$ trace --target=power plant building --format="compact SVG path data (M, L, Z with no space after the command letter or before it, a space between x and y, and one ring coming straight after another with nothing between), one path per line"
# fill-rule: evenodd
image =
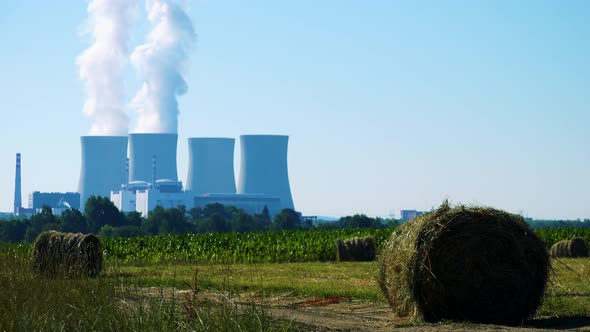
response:
M243 210L249 214L261 214L266 206L271 217L273 217L281 211L281 203L279 197L272 197L264 195L246 194L206 194L204 195L198 195L194 197L194 207L205 207L206 205L218 203L227 206L234 206Z
M81 136L81 170L78 191L80 194L80 201L79 206L85 206L86 201L91 195L109 197L111 191L119 189L122 183L126 182L127 141L129 139L125 136Z
M176 160L177 134L129 134L129 153L128 176L114 189L110 193L111 201L123 212L138 211L145 217L157 206L168 208L184 205L188 209L216 203L239 208L251 214L260 214L266 207L272 217L285 208L294 208L289 183L287 164L287 154L288 136L274 135L240 135L241 151L240 179L236 190L233 161L235 142L234 138L189 138L189 167L187 177L187 189L183 190L182 182L177 180Z
M280 135L240 135L241 151L241 162L240 173L237 191L238 194L259 194L271 197L279 197L282 208L294 209L294 206L291 194L288 173L287 156L288 140L288 136Z
M155 187L150 183L139 181L133 181L126 187L124 186L121 190L111 192L111 200L118 209L124 212L129 212L136 211L142 214L143 217L148 217L150 212L157 206L165 208L175 208L184 205L189 209L193 207L194 201L194 195L189 191L183 191L182 182L163 179L156 181Z
M29 209L33 209L34 211L38 211L45 206L52 208L66 208L76 209L80 210L80 193L74 192L68 192L64 193L56 192L51 192L51 193L35 191L29 194L28 201Z
M234 149L235 139L231 138L188 138L189 154L189 164L186 188L197 195L212 193L236 193L236 188L234 170Z

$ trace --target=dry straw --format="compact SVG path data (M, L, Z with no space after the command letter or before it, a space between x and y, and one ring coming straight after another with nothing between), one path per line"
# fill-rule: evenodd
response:
M351 239L343 240L340 239L336 240L337 257L337 261L371 261L375 260L375 245L373 237L356 237Z
M550 248L550 254L552 257L563 258L589 257L589 252L584 239L578 237L570 240L563 240L556 243Z
M61 233L54 231L47 231L38 236L34 244L32 254L32 267L35 274L48 277L82 277L80 276L94 277L98 275L102 269L103 260L102 247L99 239L95 236L91 234L86 235L78 233Z
M398 316L430 322L443 320L468 321L483 323L515 325L532 316L542 300L550 267L548 254L543 241L538 238L521 216L490 208L461 206L451 207L445 201L439 209L408 222L396 229L385 244L379 258L379 275L378 282L385 297Z

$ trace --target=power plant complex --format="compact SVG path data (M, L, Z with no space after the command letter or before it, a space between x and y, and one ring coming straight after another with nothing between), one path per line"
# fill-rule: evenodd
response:
M289 183L287 161L288 136L280 135L240 135L241 161L237 190L234 172L234 154L235 138L188 138L189 162L186 189L178 178L176 157L178 134L152 134L130 134L128 138L120 136L82 136L82 157L79 189L82 207L91 195L109 196L117 207L124 212L137 211L146 217L157 205L167 208L183 205L189 208L215 203L233 205L250 213L261 213L265 206L271 215L275 215L285 208L294 209ZM127 143L129 148L129 159L126 153Z
M234 206L252 214L261 213L266 209L272 217L285 208L294 209L289 182L287 161L288 135L240 135L241 160L237 185L234 172L234 160L235 138L199 137L188 138L188 173L186 177L186 187L178 180L177 161L178 135L165 133L143 133L124 136L84 136L80 137L81 149L81 165L78 192L31 192L28 197L28 208L22 207L21 180L21 153L16 154L14 205L13 215L31 215L40 212L43 207L50 207L56 215L70 208L83 210L89 197L94 196L108 197L123 212L138 211L145 217L157 206L168 208L184 205L188 209L216 203Z

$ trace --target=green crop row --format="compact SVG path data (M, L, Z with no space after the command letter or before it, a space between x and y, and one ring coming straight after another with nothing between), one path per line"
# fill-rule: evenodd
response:
M176 261L238 263L251 263L266 262L271 263L325 261L334 260L336 251L335 240L363 236L373 236L378 248L391 233L391 229L349 229L346 230L271 231L248 233L216 233L194 234L177 234L130 238L104 239L104 251L108 259L149 262Z
M551 228L548 227L544 228L539 228L534 230L539 236L547 245L549 247L557 242L561 240L567 239L571 239L575 237L579 237L584 239L587 245L590 246L590 228L584 228L562 227L553 227Z
M393 231L389 229L355 229L291 231L274 231L247 233L242 234L238 233L175 234L125 238L106 238L102 239L106 259L115 261L153 263L178 261L195 262L230 263L272 263L295 262L330 261L335 260L336 254L335 240L356 237L373 236L378 252L383 243ZM563 227L561 228L541 228L534 231L550 246L559 240L580 237L584 238L587 244L590 244L590 228L571 228ZM0 254L5 255L21 254L31 251L31 244L12 244L0 243Z

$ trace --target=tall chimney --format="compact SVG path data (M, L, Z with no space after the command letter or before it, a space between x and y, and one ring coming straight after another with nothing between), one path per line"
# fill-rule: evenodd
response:
M157 156L153 155L152 164L152 182L153 188L155 188L156 182L156 157Z
M129 158L127 158L126 161L126 167L125 180L125 184L127 190L129 186Z
M21 154L17 152L16 157L16 165L15 184L14 205L14 213L17 214L20 207L21 209L22 205L21 183Z

